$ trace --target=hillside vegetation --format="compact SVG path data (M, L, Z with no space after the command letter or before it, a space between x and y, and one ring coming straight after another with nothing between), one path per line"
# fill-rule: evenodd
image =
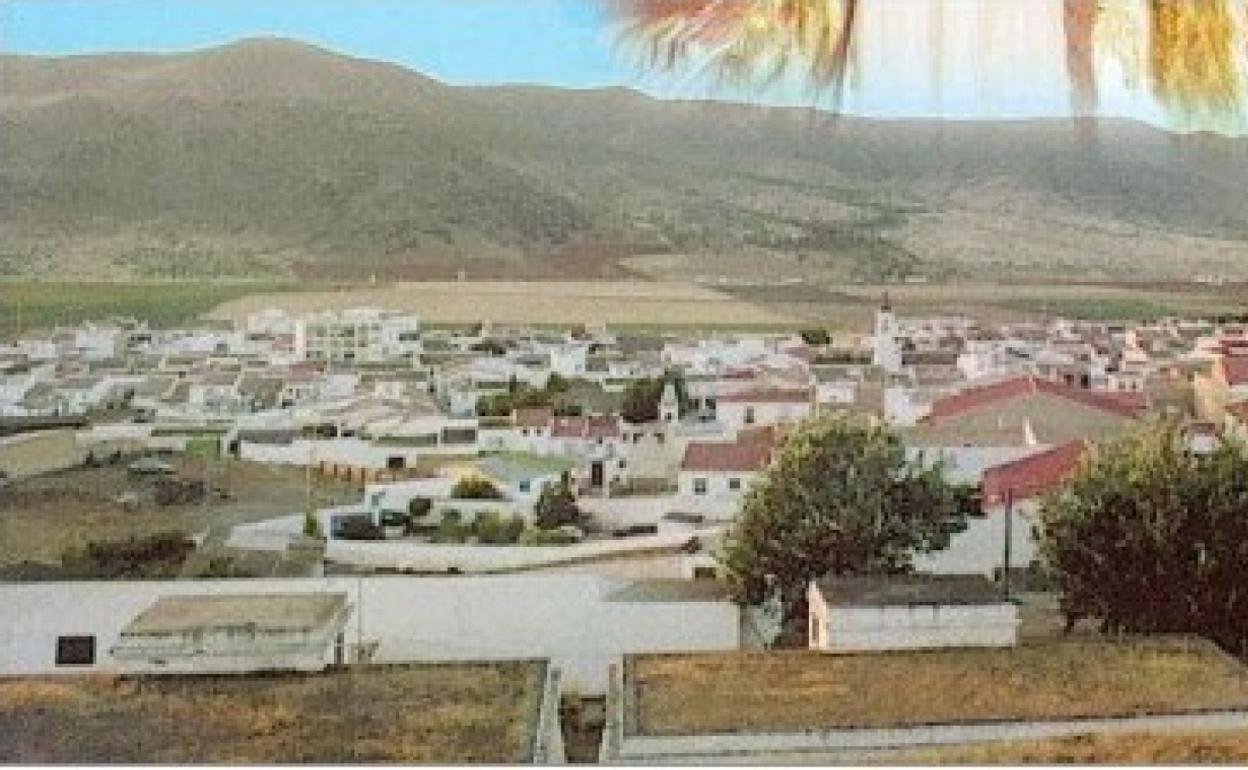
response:
M838 119L808 110L655 100L627 90L576 91L529 87L450 87L398 66L354 59L288 40L250 40L182 55L0 56L0 179L6 236L0 248L0 275L173 278L237 277L448 278L463 269L475 277L618 277L631 255L674 254L709 261L732 258L801 263L832 280L879 280L918 272L933 277L995 273L1052 276L1189 278L1201 272L1247 276L1248 263L1248 142L1201 136L1180 138L1130 122L1104 122L1090 135L1065 122L957 123Z

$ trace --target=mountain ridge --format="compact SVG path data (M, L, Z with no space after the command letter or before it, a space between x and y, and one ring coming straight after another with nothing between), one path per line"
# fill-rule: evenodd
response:
M715 254L755 254L762 265L798 259L836 279L895 279L910 274L954 277L989 267L1006 275L1077 271L1083 276L1248 274L1248 141L1208 136L1178 137L1134 121L1002 121L875 120L786 107L656 99L629 88L567 89L536 85L453 86L392 63L357 58L284 38L262 38L184 53L51 57L0 55L0 181L7 193L1 209L10 234L0 255L0 274L108 272L137 275L285 275L303 265L398 268L426 265L557 265L559 272L579 269L569 254L588 247L593 270L632 254L692 254L713 273Z

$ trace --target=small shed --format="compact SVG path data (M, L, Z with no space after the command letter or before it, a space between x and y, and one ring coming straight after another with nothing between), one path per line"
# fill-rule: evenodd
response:
M346 593L278 593L163 596L137 616L125 627L111 653L122 669L131 673L210 674L268 671L320 671L332 662L341 662L342 636L349 614Z
M811 582L808 591L809 648L835 653L959 647L1010 647L1017 643L1019 621L1017 605L1002 598L1001 591L994 583L979 575L901 575L827 578Z

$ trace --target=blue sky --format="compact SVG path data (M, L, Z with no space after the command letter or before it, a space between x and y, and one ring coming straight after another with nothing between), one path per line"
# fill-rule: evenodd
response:
M614 45L612 27L601 0L0 0L0 48L10 53L69 54L109 51L177 51L215 45L242 37L281 36L312 42L343 53L396 62L454 84L539 83L571 87L630 86L658 96L706 96L784 104L808 104L812 97L800 87L782 86L766 93L710 91L706 84L644 72ZM863 24L862 79L851 85L844 105L849 112L882 117L1019 118L1067 115L1070 99L1062 57L1060 0L958 0L956 18L946 22L944 54L923 51L925 3L908 1L867 4ZM1127 88L1111 63L1102 82L1102 113L1166 124L1167 118L1144 89ZM941 78L931 77L933 60L939 61ZM1019 42L1018 29L1028 30Z
M589 0L0 0L0 46L12 53L64 54L109 51L173 51L214 45L242 37L269 35L296 38L352 54L399 62L453 83L544 82L576 87L626 83L631 71L615 58L599 5Z

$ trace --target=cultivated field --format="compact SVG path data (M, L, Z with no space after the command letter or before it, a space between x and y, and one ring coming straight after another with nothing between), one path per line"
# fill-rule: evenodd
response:
M252 764L303 763L521 763L530 758L542 691L543 667L535 662L486 664L389 666L320 674L255 677L168 678L131 680L100 676L0 681L0 763Z
M739 254L654 255L631 257L622 264L655 281L677 281L708 286L766 309L776 309L808 321L849 328L867 329L883 293L888 292L902 315L963 314L988 322L1003 322L1063 315L1099 320L1141 320L1168 315L1201 315L1248 312L1248 284L1218 286L1186 283L1070 282L1059 277L997 282L991 270L980 270L975 277L920 284L868 284L843 282L828 266L814 259L801 259L788 255Z
M399 283L374 288L253 295L225 302L208 314L210 318L237 321L252 313L272 306L299 313L366 306L414 312L427 322L464 324L486 321L507 323L562 324L603 323L622 325L727 326L792 325L797 322L779 309L765 309L720 292L688 284L627 281L621 282L445 282Z
M305 475L302 469L191 455L173 455L164 459L176 468L178 478L205 481L207 486L228 490L228 500L211 494L202 502L158 506L153 499L153 480L128 474L125 462L93 468L79 468L15 482L0 494L0 566L27 561L58 563L65 549L92 541L117 540L179 530L191 535L208 532L210 545L224 536L230 526L285 515L302 510L306 501ZM325 478L316 482L315 499L320 504L358 498L357 489ZM125 506L118 500L127 493L136 495L135 505Z
M635 723L640 734L698 734L741 731L781 732L823 728L882 727L992 719L1064 718L1248 706L1248 676L1243 668L1204 640L1156 639L1116 642L1082 639L1024 645L1013 649L960 650L844 656L805 652L647 656L636 658L630 685L635 693Z
M0 340L19 331L45 329L115 316L139 318L156 327L170 327L189 321L225 300L260 292L286 291L294 285L269 282L157 281L106 282L102 281L24 281L0 281Z

